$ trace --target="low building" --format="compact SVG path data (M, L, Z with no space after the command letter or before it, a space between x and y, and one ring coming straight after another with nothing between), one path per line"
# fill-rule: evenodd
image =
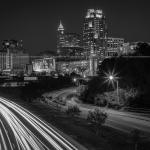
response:
M66 74L70 74L74 72L74 73L82 75L87 74L88 74L89 70L89 61L85 60L76 60L72 61L60 61L56 62L56 66L58 74L59 73Z
M107 44L106 53L105 51L106 55L105 53L106 57L110 57L115 56L120 54L120 49L123 45L124 43L124 39L122 38L118 38L108 37L107 40Z
M6 56L7 52L8 51L0 50L0 72L1 72L6 69Z
M39 73L45 72L46 73L50 73L56 70L55 62L55 58L54 57L46 58L48 57L44 58L36 59L32 60L33 70L34 72Z
M16 74L25 73L26 65L30 64L29 63L29 54L26 53L22 51L18 51L15 53L11 53L11 66L10 70L11 68L11 73Z
M3 47L1 51L0 52L0 71L9 75L13 74L16 75L17 75L21 73L21 74L23 73L24 75L26 65L29 64L29 54L26 52L25 51L22 44L22 41L10 40L4 40L2 43L2 47Z

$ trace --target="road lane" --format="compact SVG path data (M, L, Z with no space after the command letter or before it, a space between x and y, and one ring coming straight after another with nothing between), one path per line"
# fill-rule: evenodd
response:
M3 150L54 150L77 150L78 148L72 144L61 135L55 130L37 117L22 107L6 99L0 97L0 148Z

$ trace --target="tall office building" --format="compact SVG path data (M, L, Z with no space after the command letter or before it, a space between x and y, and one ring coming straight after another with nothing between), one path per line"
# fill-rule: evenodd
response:
M57 54L60 55L61 55L62 47L64 46L65 42L64 32L64 28L61 22L61 20L57 30Z
M65 45L63 46L68 47L80 47L81 45L81 39L79 38L81 38L80 34L74 33L65 33Z
M84 19L83 32L83 40L84 54L88 56L91 55L95 55L100 57L104 57L105 55L105 51L106 41L107 31L106 20L104 15L102 11L103 10L95 9L88 9L88 10Z
M65 42L62 48L61 55L64 56L82 56L83 54L82 55L83 51L83 48L81 46L81 38L80 34L74 33L65 33L64 38L65 36Z
M82 56L83 50L82 46L81 45L81 35L76 33L69 33L64 31L64 28L61 22L60 22L57 32L57 54L60 56Z

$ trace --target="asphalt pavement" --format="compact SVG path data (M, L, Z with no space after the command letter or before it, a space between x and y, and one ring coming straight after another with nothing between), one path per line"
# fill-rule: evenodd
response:
M85 148L74 145L67 139L62 134L64 133L57 132L59 131L55 129L27 110L15 103L7 99L3 98L0 97L0 150L76 150L83 149Z

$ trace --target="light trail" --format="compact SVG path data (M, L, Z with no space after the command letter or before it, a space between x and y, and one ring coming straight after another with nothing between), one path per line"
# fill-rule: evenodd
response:
M51 150L78 150L78 148L76 147L67 140L51 127L49 126L43 121L31 113L27 110L15 103L3 98L0 98L0 150Z

